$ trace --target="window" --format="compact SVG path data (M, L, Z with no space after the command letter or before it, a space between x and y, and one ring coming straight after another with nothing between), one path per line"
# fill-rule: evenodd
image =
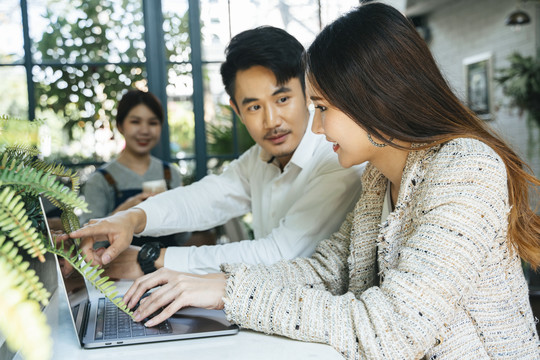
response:
M161 146L154 150L156 156L179 164L188 182L202 177L211 172L219 172L224 164L235 158L252 144L252 140L229 107L229 100L222 86L219 67L224 58L224 50L231 37L244 30L266 24L284 28L307 46L324 25L341 13L356 5L359 1L301 0L161 0L4 0L0 6L0 69L2 97L0 101L0 113L22 118L42 118L46 120L41 150L43 154L68 166L80 167L99 164L108 160L122 149L123 139L115 129L116 104L126 89L134 87L152 91L163 103L169 121L163 129Z

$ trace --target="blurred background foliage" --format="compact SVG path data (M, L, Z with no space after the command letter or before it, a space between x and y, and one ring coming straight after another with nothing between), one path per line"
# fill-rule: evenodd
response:
M540 125L540 52L536 57L530 56L524 56L519 53L515 52L510 55L508 59L510 63L508 67L502 68L498 70L498 75L495 77L496 81L502 85L503 93L510 98L513 106L517 106L522 112L527 111L529 117Z
M49 160L72 164L107 161L122 149L123 141L115 126L116 105L125 90L134 87L147 91L147 81L142 0L77 0L69 2L54 0L49 0L40 15L46 23L45 30L34 40L32 52L36 65L33 70L37 108L36 116L47 119L47 130L44 135L52 139L53 144L67 144L63 146L52 146L51 152L43 151ZM190 56L191 52L187 10L182 14L163 11L163 24L166 58L170 62L167 66L166 75L173 93L168 104L168 119L172 159L179 159L182 171L186 178L184 183L190 183L194 166L193 162L180 160L194 154L195 122L191 103L192 87ZM243 152L254 143L241 122L233 126L233 113L229 106L217 104L211 99L206 99L212 109L207 124L208 153L216 156L208 160L209 168L214 172L220 172L229 161L219 157L234 152L234 129L238 138L237 149ZM208 75L203 68L203 75L208 83Z
M56 6L51 2L42 15L47 22L46 30L35 44L34 59L44 64L32 74L36 83L36 98L38 106L44 111L48 110L64 120L63 128L69 136L69 140L77 139L89 123L95 129L107 127L113 132L116 104L125 90L132 87L146 89L144 26L143 21L142 4L141 0L76 0ZM167 30L166 44L167 58L188 60L190 52L187 11L181 19L174 14L164 13L164 26ZM47 62L66 62L73 65L47 65ZM182 67L176 67L174 71L182 71Z

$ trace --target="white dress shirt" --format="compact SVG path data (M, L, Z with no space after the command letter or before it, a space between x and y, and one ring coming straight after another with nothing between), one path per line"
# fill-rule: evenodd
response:
M146 212L147 220L146 227L140 235L156 236L179 232L204 230L223 224L233 218L251 212L255 239L213 246L191 247L168 247L165 256L165 267L179 271L195 273L218 272L221 263L271 264L280 260L311 255L319 242L338 230L347 212L351 211L361 192L360 177L364 166L357 166L347 169L341 167L330 143L322 136L313 134L308 126L306 133L289 162L282 172L275 162L268 163L269 156L256 144L235 160L219 175L210 175L191 185L173 189L148 199L137 206Z

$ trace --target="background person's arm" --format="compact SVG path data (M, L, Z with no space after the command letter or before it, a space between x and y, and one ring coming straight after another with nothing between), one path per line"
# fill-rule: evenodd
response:
M91 175L87 181L82 187L82 194L88 204L88 208L89 212L81 214L79 218L81 225L87 223L90 219L103 218L113 211L114 207L114 191L104 178L102 174L97 171Z

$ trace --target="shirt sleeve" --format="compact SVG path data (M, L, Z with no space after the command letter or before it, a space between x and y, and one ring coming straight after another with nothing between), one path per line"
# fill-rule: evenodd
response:
M280 221L278 226L271 231L269 235L253 240L248 240L221 245L185 248L168 248L165 254L165 266L177 271L197 273L220 272L220 264L225 263L264 264L269 265L284 259L287 260L312 255L320 240L338 229L340 224L351 209L358 198L361 188L359 170L338 168L339 164L333 164L313 173L311 180L307 183L303 193Z
M169 247L165 254L165 266L176 271L198 273L219 272L221 263L272 264L281 260L311 255L320 241L338 229L345 216L353 207L361 192L360 175L362 168L342 169L336 161L321 161L321 166L312 173L303 193L280 221L278 226L265 237L220 245L184 248L180 247ZM231 165L221 176L208 176L200 181L187 187L197 186L190 191L183 192L179 189L172 190L170 196L161 194L155 197L160 203L147 201L139 206L147 213L148 220L147 229L141 234L154 236L164 229L176 231L191 231L205 229L225 223L228 219L245 214L251 210L250 197L248 182L251 167L245 160ZM180 228L167 228L176 221L193 225ZM261 161L257 158L251 161Z
M205 230L223 224L232 217L236 217L249 212L251 206L249 188L249 165L241 158L232 162L221 175L209 175L190 185L175 188L149 198L135 207L143 210L146 214L147 219L145 229L139 234L145 236L161 236L179 232Z
M507 206L506 173L502 161L479 155L475 167L468 166L466 174L451 168L438 174L431 182L432 186L425 194L425 208L417 208L419 225L403 245L397 265L388 271L379 287L373 286L357 296L350 292L340 294L330 288L322 289L309 284L325 280L313 267L309 274L312 279L306 285L292 286L288 283L280 286L270 279L292 273L299 262L281 262L269 268L251 267L240 267L230 274L226 289L225 310L230 320L244 327L267 333L274 333L301 340L330 344L346 358L408 359L423 357L426 350L436 345L460 308L460 303L465 302L475 285L481 268L485 263L488 253L500 244L494 244L506 224ZM321 249L319 253L320 268L331 268L336 260ZM341 271L342 288L347 286L348 276ZM358 212L356 221L361 221L363 214ZM445 186L444 194L441 194L441 183ZM340 256L348 255L344 251Z

